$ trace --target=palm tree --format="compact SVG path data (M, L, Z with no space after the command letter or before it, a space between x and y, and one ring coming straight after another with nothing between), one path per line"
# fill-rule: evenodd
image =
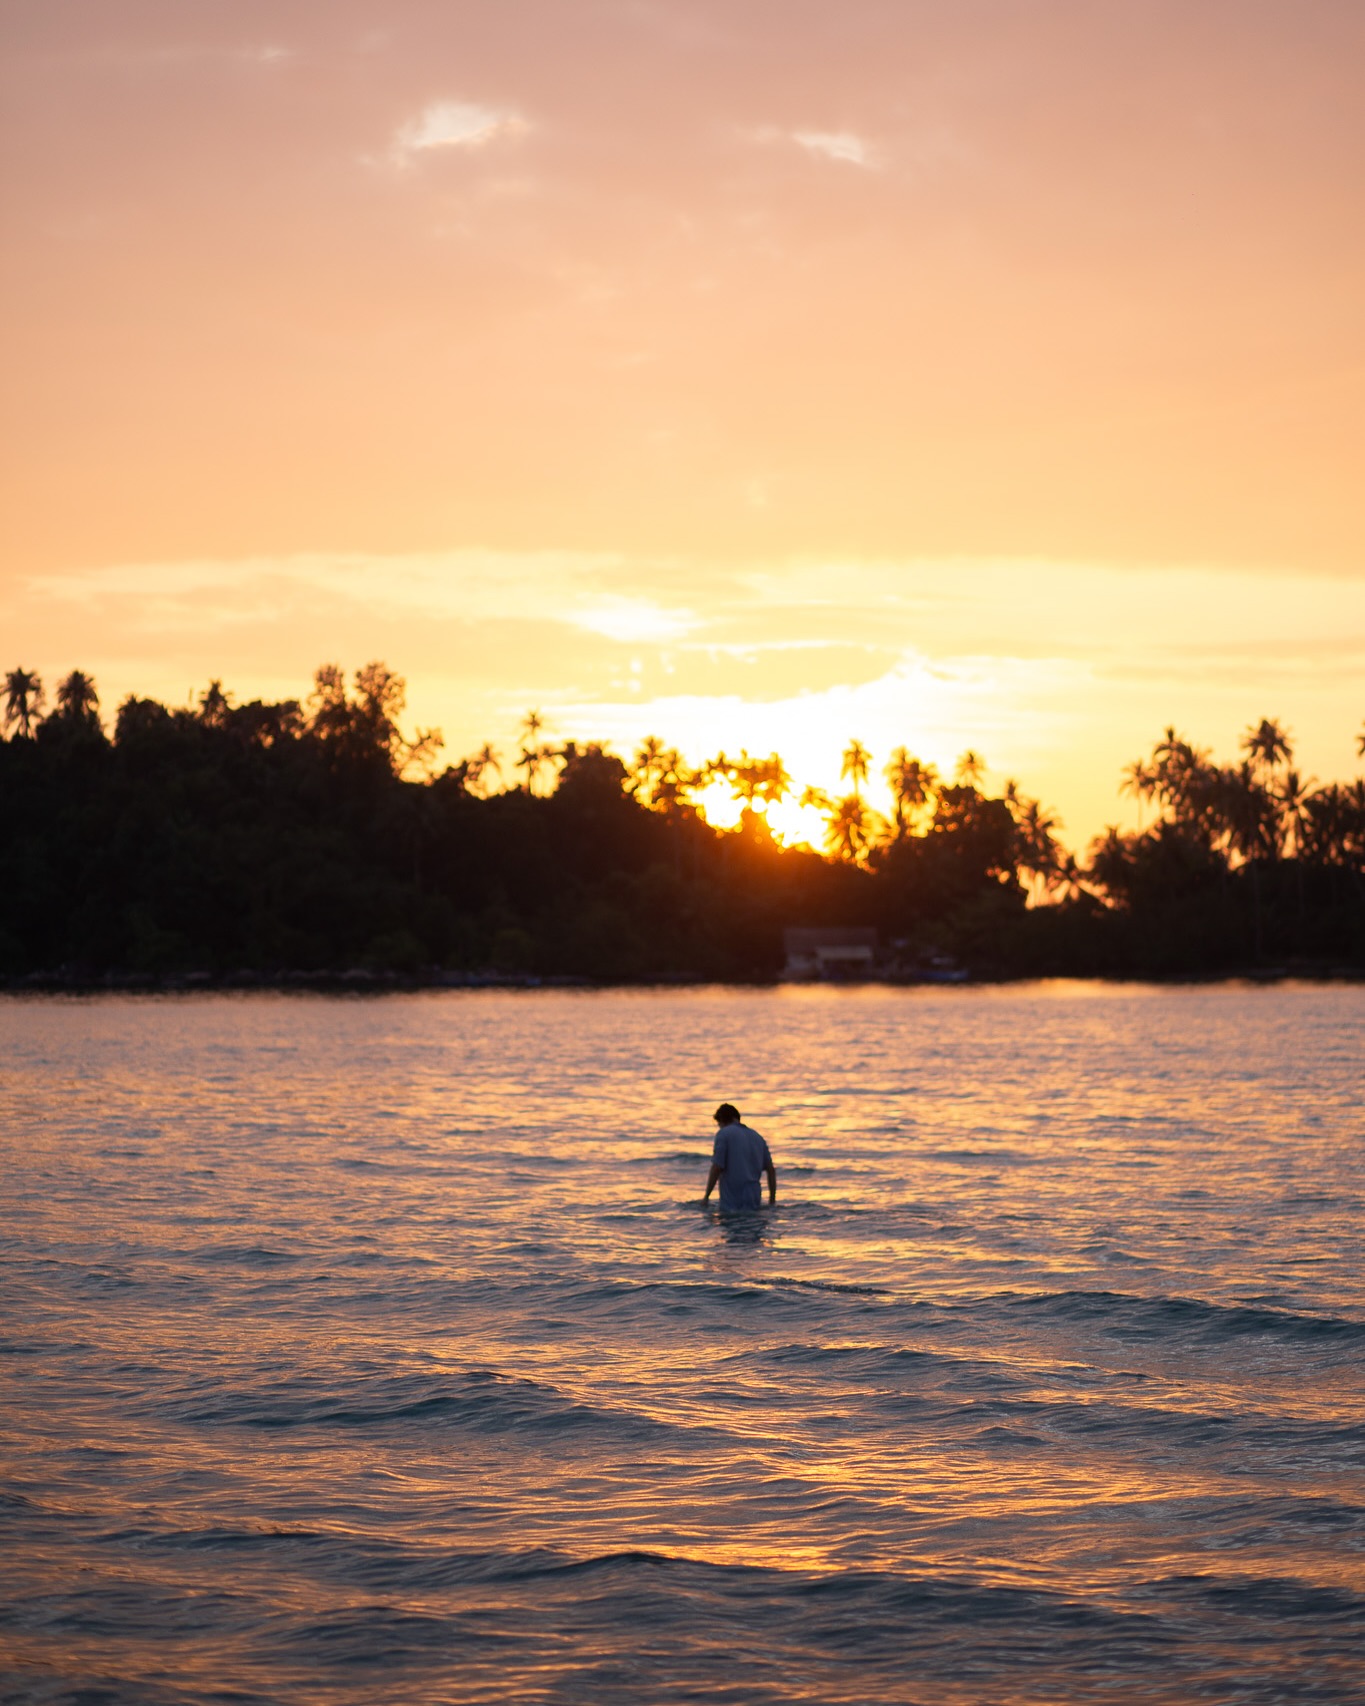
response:
M1334 783L1316 790L1305 802L1305 845L1307 858L1313 863L1355 868L1365 875L1365 780L1358 780L1348 786Z
M1052 831L1060 827L1060 820L1042 808L1038 800L1027 800L1016 795L1014 814L1019 844L1019 865L1033 877L1042 891L1049 891L1057 885L1062 865L1061 849Z
M876 833L876 815L868 809L856 791L831 804L828 812L825 839L826 848L830 853L855 864L860 863L873 843Z
M350 709L343 670L336 664L325 664L315 671L313 692L308 697L310 731L325 740L339 739L348 732L350 725Z
M708 766L691 769L676 748L659 751L653 762L651 783L647 805L669 814L690 806L689 795L708 779ZM637 775L642 768L637 754Z
M767 805L777 804L789 795L793 785L791 777L778 753L773 751L766 759L758 761L759 777L757 797Z
M1362 724L1362 730L1357 739L1357 752L1358 756L1365 757L1365 724Z
M567 741L561 749L549 743L542 743L540 754L543 766L549 769L553 778L556 764L563 770L570 761L589 756L604 756L604 750L598 743L590 743L588 747L580 752L575 741ZM623 776L626 768L621 765ZM619 765L620 760L613 760Z
M1237 854L1245 864L1278 857L1281 838L1279 801L1259 779L1252 761L1246 759L1240 765L1215 771L1210 796L1209 815L1228 851Z
M437 752L445 745L443 734L439 728L423 729L418 727L411 742L400 737L397 767L399 776L406 776L413 772L424 781L430 781L434 775L434 767Z
M791 778L778 754L774 752L764 758L750 756L744 748L737 760L717 759L715 768L719 772L724 762L724 774L731 784L732 796L752 809L756 800L768 806L778 802L792 790Z
M40 677L35 672L16 667L5 676L6 701L4 723L6 730L15 727L19 738L31 738L35 726L40 717L44 693Z
M631 774L630 792L642 795L646 803L652 803L661 777L661 763L664 756L663 742L656 736L651 735L643 740L636 753Z
M90 676L79 670L73 670L57 687L55 696L59 715L68 722L85 726L98 726L97 710L99 701L94 681Z
M422 768L443 741L438 730L419 731L414 742L406 742L397 721L405 706L406 682L380 660L373 660L354 672L354 696L348 694L344 671L335 664L322 665L315 673L313 692L309 695L307 730L341 762L369 767L384 764L397 776L412 763ZM225 716L227 701L216 681L202 703L205 717Z
M1089 851L1087 875L1102 888L1112 901L1121 901L1126 898L1132 874L1134 838L1126 837L1115 825L1107 826L1105 833L1092 841Z
M542 770L553 760L553 750L547 745L524 745L521 749L515 768L526 772L525 790L532 795L536 792L536 782Z
M1274 720L1263 718L1257 726L1246 729L1240 744L1257 769L1270 774L1280 762L1288 763L1292 756L1292 746L1288 733Z
M1292 846L1297 904L1301 922L1305 911L1304 859L1311 839L1312 828L1309 808L1311 783L1302 779L1296 769L1287 769L1278 793L1272 795L1277 815L1277 840L1283 845L1286 840Z
M690 805L689 796L705 783L705 769L687 765L678 749L670 748L662 757L663 772L659 787L659 796L666 809L677 806Z
M762 786L763 778L763 761L750 758L746 749L742 748L738 759L725 761L725 776L730 783L732 797L743 802L750 809Z
M1139 762L1129 767L1125 786L1141 798L1155 798L1171 815L1171 820L1183 830L1211 844L1220 831L1220 795L1223 789L1220 771L1210 764L1207 750L1197 749L1168 725L1147 766Z
M870 753L856 738L851 740L843 755L840 775L841 779L846 777L852 782L853 796L859 796L860 786L866 781L870 763Z
M1306 841L1308 800L1311 796L1312 779L1302 779L1297 769L1288 769L1284 775L1278 793L1274 796L1280 812L1283 831L1292 847L1296 860L1303 857Z
M958 758L955 770L955 779L959 785L977 788L982 780L986 766L984 758L972 749L968 749Z
M538 710L532 709L526 714L521 725L522 745L521 752L515 768L526 772L526 789L528 793L535 794L535 784L541 770L551 760L551 749L539 742L537 738L544 728L544 721Z
M1054 886L1061 889L1065 900L1075 902L1086 892L1084 879L1085 873L1072 852L1065 851L1058 867Z
M229 696L223 691L221 681L214 678L200 701L199 717L201 722L208 727L221 728L226 727L230 706Z
M1157 790L1158 776L1156 767L1140 759L1132 762L1123 770L1120 791L1135 796L1140 804L1151 800ZM1142 826L1142 812L1139 808L1138 821Z
M391 755L403 745L397 721L405 706L406 686L405 680L376 659L355 671L356 707L360 721L374 748Z
M1311 863L1320 865L1339 862L1337 856L1346 809L1345 793L1339 784L1332 783L1317 790L1305 799L1301 828L1301 856Z
M894 818L896 839L900 839L907 833L913 813L929 803L939 778L934 766L924 764L901 746L894 750L884 772L894 800Z
M478 787L486 796L487 790L486 779L490 771L496 772L501 782L503 773L499 754L490 743L485 743L478 753L465 762L465 772L468 783L471 787Z
M1257 961L1261 958L1263 947L1260 865L1263 857L1276 855L1279 838L1279 817L1276 801L1258 779L1252 760L1247 760L1237 767L1216 772L1217 783L1213 794L1211 816L1221 825L1227 848L1240 855L1244 867L1249 870L1253 909L1254 949Z

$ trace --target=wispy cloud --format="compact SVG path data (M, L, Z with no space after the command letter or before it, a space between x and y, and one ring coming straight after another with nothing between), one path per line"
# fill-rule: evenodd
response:
M699 626L698 618L688 611L665 608L647 599L610 596L569 617L575 626L622 643L660 643L678 639Z
M560 551L518 553L468 550L443 553L370 556L358 553L309 553L275 557L127 564L29 578L29 597L108 612L116 610L129 629L179 624L185 631L203 628L206 610L243 609L267 596L282 608L297 612L301 602L315 609L322 599L331 608L383 609L403 620L470 623L533 620L561 624L627 643L674 639L695 629L697 618L672 602L666 605L632 588L618 592L607 582L626 571L624 560L613 554ZM0 621L9 614L0 602Z
M866 169L873 169L878 163L875 151L865 139L852 132L799 131L792 133L791 139L809 153L835 162L846 163Z
M869 139L851 131L830 131L810 129L788 129L772 125L762 125L740 132L746 141L760 146L798 148L813 157L838 164L851 165L867 170L878 169L883 163L882 153Z
M393 139L391 156L404 164L423 153L452 149L479 149L496 140L524 132L529 127L515 110L456 100L442 100L431 103L399 127Z

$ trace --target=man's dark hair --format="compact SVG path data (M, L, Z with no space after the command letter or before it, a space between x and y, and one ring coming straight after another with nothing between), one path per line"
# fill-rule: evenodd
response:
M741 1117L738 1109L728 1102L722 1104L716 1109L714 1117L716 1121L723 1123L740 1122Z

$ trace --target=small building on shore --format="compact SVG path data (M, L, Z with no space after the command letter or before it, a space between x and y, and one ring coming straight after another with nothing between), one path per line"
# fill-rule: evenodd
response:
M783 974L786 979L804 981L854 981L873 976L877 969L877 931L870 927L789 927L784 930L785 965Z

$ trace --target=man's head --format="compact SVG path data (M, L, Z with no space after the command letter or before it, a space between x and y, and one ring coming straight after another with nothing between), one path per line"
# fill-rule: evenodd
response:
M713 1117L716 1123L720 1126L736 1123L740 1123L740 1114L737 1108L727 1102L720 1105L716 1110Z

